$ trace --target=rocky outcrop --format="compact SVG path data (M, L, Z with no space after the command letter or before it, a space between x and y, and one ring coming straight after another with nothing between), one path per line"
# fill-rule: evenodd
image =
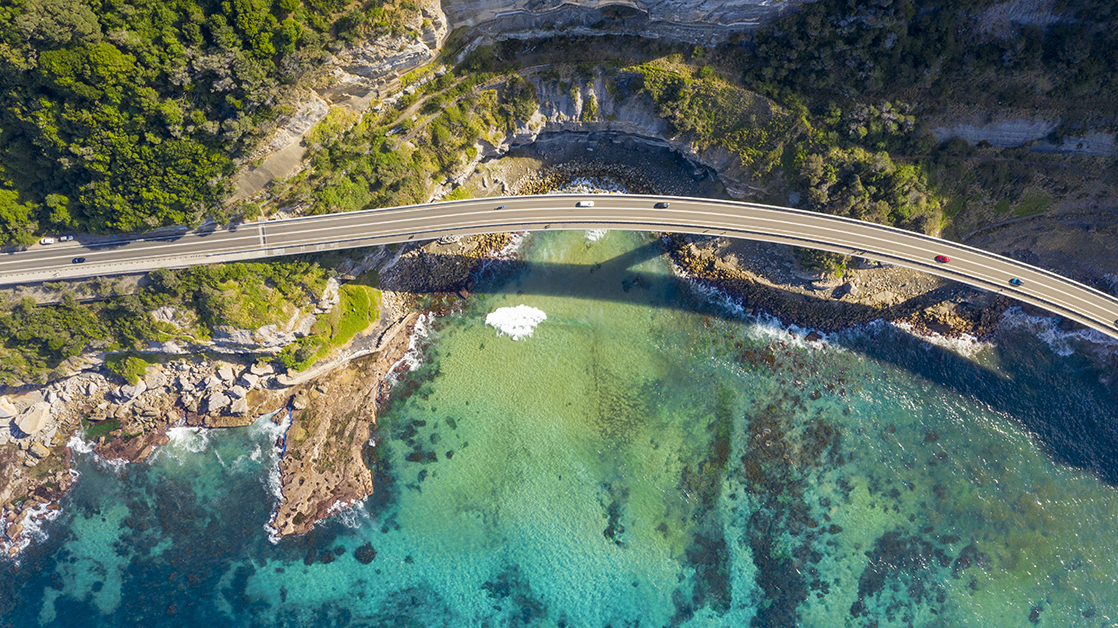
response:
M537 38L560 34L585 34L624 33L695 43L710 43L753 28L787 13L812 0L769 0L443 0L442 7L453 30L460 27L469 27L480 36L490 38Z
M773 315L786 323L826 331L840 330L880 320L902 323L917 332L955 336L963 334L984 338L993 335L1005 310L1014 305L1010 299L993 293L982 292L913 270L875 264L851 264L838 282L830 275L797 270L789 247L782 247L787 259L776 267L739 259L741 251L757 247L761 257L773 258L773 245L699 236L672 234L663 240L673 261L685 275L728 292L740 303L745 313Z
M373 490L373 476L367 461L375 452L375 445L370 443L370 434L376 419L378 394L385 377L408 349L412 324L398 325L393 334L382 339L377 354L355 360L308 385L298 389L292 400L292 423L286 434L286 451L280 463L282 495L271 524L279 535L301 534L309 531L317 521L371 494Z

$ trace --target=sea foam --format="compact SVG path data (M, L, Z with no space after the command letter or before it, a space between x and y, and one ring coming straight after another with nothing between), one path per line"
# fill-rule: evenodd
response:
M532 336L535 328L548 317L543 311L533 307L522 304L514 307L499 308L486 316L486 324L497 329L499 335L509 335L513 341Z

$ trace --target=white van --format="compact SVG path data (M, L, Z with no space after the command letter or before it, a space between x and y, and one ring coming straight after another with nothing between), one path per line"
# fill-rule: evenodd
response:
M594 207L594 201L580 201L576 203L576 207L583 208Z

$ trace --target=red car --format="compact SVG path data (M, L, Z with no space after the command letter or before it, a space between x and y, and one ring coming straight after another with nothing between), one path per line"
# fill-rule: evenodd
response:
M949 257L944 255L939 255L935 257L935 261L941 263L947 263L951 261Z

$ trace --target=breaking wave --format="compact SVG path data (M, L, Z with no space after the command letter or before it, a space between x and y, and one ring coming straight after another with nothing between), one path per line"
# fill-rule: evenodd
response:
M486 316L486 324L493 327L498 331L498 335L508 335L513 341L532 336L535 328L548 317L543 311L533 307L522 304L514 307L499 308Z

